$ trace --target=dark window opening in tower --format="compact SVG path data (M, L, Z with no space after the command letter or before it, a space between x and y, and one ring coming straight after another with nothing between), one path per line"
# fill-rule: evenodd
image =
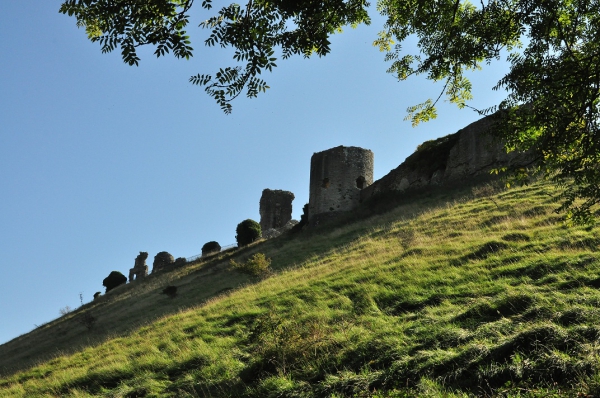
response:
M329 188L330 184L329 178L324 178L322 184L322 188Z
M359 176L356 180L356 184L357 188L361 189L365 188L366 182L365 178L363 176Z

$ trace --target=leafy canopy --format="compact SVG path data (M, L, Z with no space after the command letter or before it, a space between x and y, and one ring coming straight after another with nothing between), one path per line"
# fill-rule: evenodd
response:
M507 98L495 107L479 112L496 113L498 130L506 140L508 150L530 150L538 156L537 170L564 186L560 211L565 211L574 222L590 222L593 218L592 209L600 202L600 145L598 124L600 77L600 3L596 0L492 0L475 4L460 0L379 0L378 9L388 20L375 43L386 53L386 60L392 62L388 71L403 80L412 75L426 74L428 79L445 82L443 92L449 100L462 108L471 97L471 84L465 76L465 71L478 69L506 54L511 69L497 84L495 89L505 89L508 93ZM414 125L435 117L435 104L439 98L409 108L409 117ZM403 53L402 44L409 36L417 36L420 53L412 54ZM526 172L516 177L526 177Z
M231 102L245 90L248 97L254 97L268 88L266 82L259 77L264 70L271 71L276 65L275 49L280 47L284 60L297 53L308 57L313 54L326 55L330 50L329 36L345 25L354 25L370 22L366 10L368 3L363 0L327 0L323 1L307 0L250 0L244 5L233 3L223 7L211 17L200 23L201 27L209 29L211 33L204 43L209 46L233 47L236 65L223 68L214 74L200 74L190 77L190 82L204 87L227 114L231 112ZM140 60L135 48L148 44L156 47L155 54L158 58L172 51L176 57L190 59L193 49L185 29L189 22L189 12L195 0L65 0L61 6L60 12L76 17L78 27L85 27L88 36L92 42L99 42L103 52L110 52L120 47L123 60L130 65L138 65ZM212 0L202 0L201 7L207 10L212 9Z
M565 186L561 209L576 221L591 221L594 207L600 202L600 146L598 121L600 89L600 0L482 0L472 3L467 0L378 0L376 9L387 19L374 44L386 53L389 71L402 81L413 75L425 75L427 79L443 82L440 96L409 108L407 117L414 125L436 117L436 104L443 97L463 109L472 98L471 83L465 75L505 56L511 68L494 88L507 90L507 98L496 106L479 112L496 115L498 129L507 141L507 150L530 150L538 156L538 169ZM210 30L205 45L233 48L235 65L223 68L214 74L199 74L190 78L190 82L204 87L226 113L231 112L231 101L245 91L249 98L269 88L260 75L276 66L275 50L280 51L283 59L298 54L308 57L314 54L323 56L330 52L329 37L345 26L370 23L366 0L247 0L245 4L225 5L199 25ZM120 48L123 60L130 65L138 65L137 47L152 44L158 57L172 52L178 58L191 58L193 49L185 29L194 0L64 0L60 12L76 17L78 26L84 27L91 41L100 43L103 53ZM417 39L417 53L407 52L403 47L408 37ZM203 0L199 6L206 10L212 9L212 0Z

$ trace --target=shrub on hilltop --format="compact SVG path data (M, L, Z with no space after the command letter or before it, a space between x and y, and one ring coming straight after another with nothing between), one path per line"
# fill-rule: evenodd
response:
M246 219L237 225L236 232L236 239L238 247L242 247L247 245L255 241L260 238L262 233L260 224L255 221L251 219Z
M109 275L109 276L104 279L102 285L106 287L106 293L120 285L126 283L127 279L123 274L118 271L112 271Z
M244 263L238 263L232 259L229 264L236 270L240 272L245 273L257 277L262 277L266 276L270 273L270 269L271 259L266 257L263 253L256 253Z
M209 241L202 246L202 256L205 256L212 253L219 252L221 251L221 247L219 243L215 241Z

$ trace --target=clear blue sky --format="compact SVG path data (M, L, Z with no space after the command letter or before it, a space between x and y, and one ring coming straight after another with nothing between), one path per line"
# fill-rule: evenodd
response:
M232 115L225 115L203 90L188 83L188 77L232 64L229 51L205 48L202 42L207 32L197 28L201 16L194 14L190 30L196 55L188 62L170 57L155 59L151 50L143 51L140 67L130 67L122 62L119 53L101 54L99 46L88 41L83 30L75 28L75 20L58 13L60 1L5 1L0 1L0 204L0 344L57 317L64 306L78 307L80 292L87 303L97 291L105 292L101 281L114 269L127 275L139 251L149 251L149 266L156 252L167 251L179 258L199 254L203 244L214 239L222 245L235 243L235 226L247 217L259 221L258 202L263 188L290 190L295 194L293 218L298 218L308 198L310 156L314 153L339 145L364 147L374 151L376 180L398 166L422 141L453 133L479 117L473 112L442 103L438 120L414 128L404 120L407 107L437 95L440 86L419 78L400 83L385 71L384 55L371 45L383 23L375 13L371 27L349 28L333 38L332 53L323 58L280 60L274 72L266 76L271 89L257 99L236 99ZM483 108L496 104L504 94L491 91L504 65L474 75L476 101L472 105Z

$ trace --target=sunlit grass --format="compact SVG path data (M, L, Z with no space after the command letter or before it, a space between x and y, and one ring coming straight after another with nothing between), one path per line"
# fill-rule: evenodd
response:
M566 227L553 212L552 187L539 183L521 189L464 192L451 198L432 196L356 222L342 220L330 227L257 244L242 251L177 270L138 286L128 286L99 302L83 309L97 314L100 330L89 332L101 342L80 343L82 350L54 359L0 380L0 396L108 396L112 397L171 396L209 397L214 396L338 396L406 397L415 396L504 396L508 397L567 396L600 392L598 364L600 329L600 265L595 251L600 241L600 228ZM239 274L228 266L230 258L241 262L260 252L272 259L273 275L263 279ZM179 285L177 298L169 299L156 293L166 284ZM47 326L48 345L58 328L75 328L74 324L56 322ZM155 308L145 323L143 312Z

